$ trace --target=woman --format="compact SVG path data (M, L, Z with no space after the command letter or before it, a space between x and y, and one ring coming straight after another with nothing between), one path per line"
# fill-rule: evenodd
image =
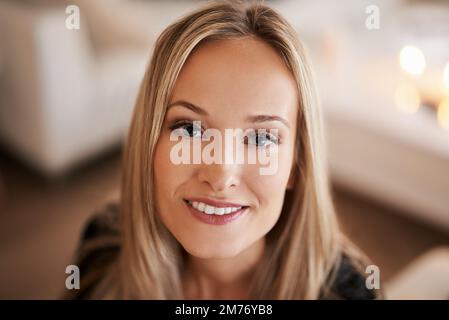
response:
M184 17L167 28L158 39L138 96L125 152L120 204L109 206L105 213L95 216L84 234L78 257L81 270L81 289L73 293L80 298L196 299L302 299L335 298L352 299L377 298L379 293L366 289L363 264L358 253L344 240L338 227L329 188L320 111L309 66L295 31L280 15L266 5L217 2L208 5ZM206 148L203 136L210 128L222 133L229 129L250 132L236 143L246 151L260 151L276 160L275 174L261 174L262 163L213 162L180 163L173 160L174 149L199 143L201 148ZM171 138L174 134L182 138L180 142ZM224 149L225 154L234 151L233 147Z

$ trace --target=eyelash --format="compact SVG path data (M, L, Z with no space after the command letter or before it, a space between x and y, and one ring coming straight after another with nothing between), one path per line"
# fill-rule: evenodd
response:
M169 126L170 131L176 130L184 127L188 125L189 125L193 127L193 121L191 120L187 120L183 119L185 120L174 120L172 124L170 125ZM269 133L267 129L265 129L265 134L260 134L255 136L257 137L260 135L265 135L265 137L273 143L279 145L282 143L281 138ZM201 126L201 134L202 136L205 130ZM245 144L248 140L248 136L244 136ZM264 146L256 146L260 148ZM192 138L190 135L189 133L189 137ZM257 131L259 130L254 130Z
M176 130L178 129L186 126L189 125L193 127L193 121L185 120L180 120L176 121L176 119L173 124L169 126L170 131ZM201 128L202 132L200 133L203 134L204 130L205 129Z

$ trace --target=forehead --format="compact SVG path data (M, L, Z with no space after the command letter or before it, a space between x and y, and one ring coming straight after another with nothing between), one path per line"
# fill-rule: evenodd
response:
M266 112L291 117L295 116L298 98L296 83L292 75L277 52L267 43L252 37L246 37L237 39L225 40L218 40L207 42L196 49L187 60L175 84L171 100L183 99L198 105L212 113L228 112L232 111L233 116L240 113L257 112Z

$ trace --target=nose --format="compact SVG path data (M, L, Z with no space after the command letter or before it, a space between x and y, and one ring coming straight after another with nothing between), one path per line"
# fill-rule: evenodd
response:
M240 183L238 164L217 164L203 164L199 170L198 177L201 183L208 184L211 189L215 192L222 192L228 189L237 187Z

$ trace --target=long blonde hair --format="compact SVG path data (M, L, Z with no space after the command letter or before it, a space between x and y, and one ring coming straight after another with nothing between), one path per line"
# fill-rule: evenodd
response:
M209 40L255 37L269 44L278 52L296 80L299 95L295 158L295 186L286 192L283 208L277 224L266 236L267 244L263 259L255 274L250 290L250 299L317 299L326 284L332 269L336 265L341 249L340 234L331 197L324 146L322 119L311 72L303 47L291 25L273 9L261 3L212 2L182 18L164 30L157 40L151 60L141 85L134 112L124 156L124 167L121 194L122 247L119 263L119 294L120 298L183 299L181 272L183 265L183 249L162 223L155 210L155 194L153 156L164 119L169 98L177 78L187 58L197 46Z

